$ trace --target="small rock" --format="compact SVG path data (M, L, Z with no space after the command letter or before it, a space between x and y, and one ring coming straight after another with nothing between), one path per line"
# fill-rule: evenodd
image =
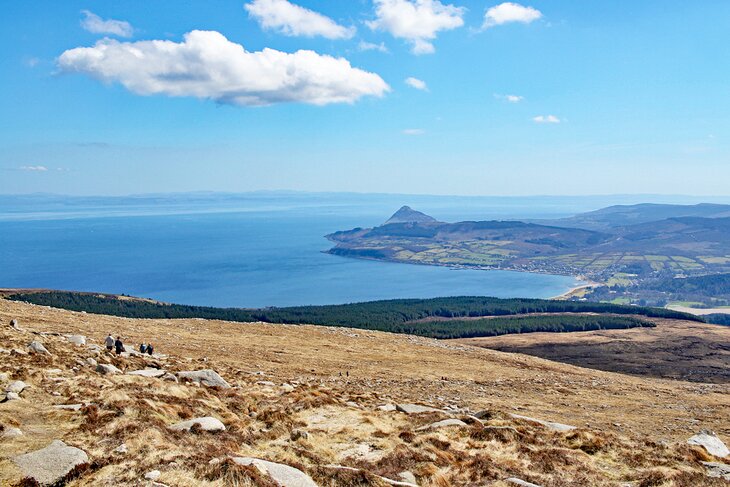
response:
M706 467L708 471L707 476L715 478L722 478L726 480L730 480L730 465L725 464L716 462L700 462Z
M378 405L378 409L385 412L389 412L396 411L396 406L392 404L387 404L379 406Z
M86 362L89 366L93 367L95 367L99 364L98 363L94 358L90 357L86 359Z
M224 424L219 420L213 417L200 417L175 424L168 427L170 429L176 431L189 431L195 424L202 430L211 432L218 431L223 431L226 429Z
M423 426L416 429L416 431L422 431L434 429L438 429L448 427L463 427L468 425L466 423L458 419L446 419L441 421L435 422L429 425Z
M293 392L295 389L295 387L290 384L286 383L281 385L281 387L284 392L287 393Z
M133 375L151 378L158 378L164 376L166 373L166 371L161 369L143 369L139 370L127 372L127 375Z
M45 347L43 344L37 341L32 341L28 346L29 349L31 353L43 354L47 354L50 355L50 353Z
M576 426L567 425L559 423L547 421L542 420L520 415L510 413L510 416L514 418L536 423L540 424L550 429L557 431L563 432L570 431L576 429Z
M7 373L0 373L0 383L3 383L8 381L9 379L9 374Z
M523 487L542 487L538 485L533 483L532 483L516 478L508 478L504 480L506 481L505 482L509 483Z
M8 393L12 393L19 394L24 390L26 389L27 385L22 381L15 381L8 384L5 388L5 392Z
M730 453L727 447L713 432L707 431L703 431L686 440L688 444L693 445L701 446L709 453L714 456L721 458L727 457Z
M6 428L3 432L2 437L7 438L12 438L20 436L24 435L23 434L21 430L17 428L13 427L8 427L10 428Z
M55 375L63 373L63 370L56 368L52 369L49 369L45 370L45 373L49 375Z
M96 367L96 371L104 375L111 375L120 374L123 372L112 364L98 364Z
M113 453L121 455L125 454L128 452L128 448L126 444L123 443L120 445L112 451Z
M239 465L248 466L253 466L258 469L261 473L268 476L282 487L318 487L314 480L302 471L290 466L250 457L233 457L232 460Z
M174 375L170 373L167 373L162 376L162 379L167 381L178 382L178 378Z
M147 480L155 481L159 479L162 473L158 470L153 470L148 472L143 476Z
M404 482L406 482L412 484L417 484L417 480L415 476L412 472L408 471L403 471L398 474L399 479Z
M180 379L193 381L191 382L202 384L208 387L213 387L230 388L230 386L219 374L212 370L206 369L207 370L187 371L178 372L177 375Z
M443 412L442 410L427 406L420 405L416 404L399 404L396 406L396 410L407 414L417 414L429 412Z
M70 335L66 337L69 342L73 344L81 346L86 344L86 337L82 335Z
M54 405L53 408L56 409L62 410L79 411L83 406L83 404L66 404L62 405Z
M259 385L269 387L275 387L276 385L274 382L270 381L257 381L256 384Z
M293 429L290 435L290 439L293 441L296 441L301 438L302 439L306 439L310 438L308 432L301 430L297 429Z
M344 404L347 406L353 408L360 408L360 405L357 403L353 401L348 401Z
M24 476L32 479L42 485L48 486L57 484L77 466L88 463L88 456L83 450L66 445L63 441L54 440L51 444L42 449L12 458Z
M11 327L17 331L22 331L22 330L17 319L11 319L10 324Z
M20 395L14 392L7 392L5 397L5 401L21 400L20 399Z

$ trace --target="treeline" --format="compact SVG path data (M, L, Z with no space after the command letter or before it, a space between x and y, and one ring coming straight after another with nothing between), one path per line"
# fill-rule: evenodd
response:
M508 317L446 320L419 322L411 322L396 326L392 331L442 339L483 337L519 333L546 332L572 332L608 329L625 329L639 327L655 327L654 323L636 317L628 316L598 315L559 315L520 316Z
M730 295L730 273L682 278L670 278L647 282L642 285L642 288L649 289L686 296L689 295L701 295L717 297Z
M330 326L339 326L405 333L414 333L426 336L439 336L437 331L427 332L436 326L454 326L455 321L448 321L441 325L429 324L424 326L415 322L437 318L468 318L538 313L592 313L618 315L642 315L648 317L671 318L698 321L703 321L698 317L667 309L617 305L606 303L563 301L532 299L503 299L487 297L456 297L425 299L401 299L337 305L250 309L236 308L221 308L160 303L132 298L120 298L113 295L54 291L10 295L10 299L76 311L134 318L197 318L244 322L260 321L287 324L310 324ZM546 316L534 317L539 320L545 320ZM471 320L466 320L472 326Z

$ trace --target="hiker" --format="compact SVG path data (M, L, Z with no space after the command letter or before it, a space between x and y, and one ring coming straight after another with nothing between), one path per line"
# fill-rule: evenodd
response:
M153 355L153 351L154 349L151 343L147 345L146 349L147 353L151 356Z
M115 341L111 334L111 333L106 337L105 342L105 344L107 351L111 351L115 344Z
M119 335L114 343L116 354L119 355L124 351L124 346L120 336L119 338Z
M143 343L142 343L139 348L139 352L142 354L145 354L147 350L147 346Z

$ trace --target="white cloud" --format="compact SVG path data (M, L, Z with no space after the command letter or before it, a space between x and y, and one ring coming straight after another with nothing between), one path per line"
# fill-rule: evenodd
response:
M537 116L533 117L533 121L537 123L547 123L556 124L561 122L561 120L557 117L553 115L539 115L541 116Z
M382 96L391 89L379 75L352 67L348 60L305 50L287 53L267 48L257 52L246 51L243 46L232 42L217 31L193 31L186 34L181 43L165 40L123 42L107 39L101 40L91 47L81 47L64 51L56 62L62 72L85 74L107 83L118 82L130 91L140 95L160 94L179 97L196 97L234 105L266 105L285 102L300 102L318 105L334 103L352 103L364 96Z
M419 79L412 77L407 77L404 82L408 85L416 89L426 91L428 90L427 86L425 82Z
M357 30L353 27L343 27L328 17L300 6L293 4L286 0L254 0L244 6L250 16L256 19L263 29L271 29L288 36L298 36L311 37L320 36L330 39L350 39Z
M376 19L365 23L373 30L385 30L395 37L404 39L412 43L412 53L417 54L424 54L433 53L435 49L431 41L436 38L438 31L449 30L463 26L464 22L462 18L466 10L462 7L457 7L451 4L445 5L436 0L375 0L375 6Z
M20 165L19 170L25 171L36 172L43 172L48 171L47 167L40 165L36 165L38 166L21 166Z
M526 23L530 23L542 17L542 13L538 10L532 7L526 7L516 3L509 2L505 2L496 6L490 8L486 11L483 26L484 29L513 22Z
M495 98L506 101L510 103L518 103L524 100L524 97L519 95L512 95L508 94L506 95L498 94L494 94Z
M93 13L87 10L81 10L85 17L81 22L81 26L86 30L92 33L99 34L107 34L122 37L131 37L134 31L133 27L127 21L113 20L111 19L105 20Z
M402 130L402 134L406 135L413 136L423 135L426 132L422 129L414 128L409 128L411 129L406 129Z
M364 41L360 41L357 48L361 51L371 51L375 50L384 53L389 53L388 49L384 43L384 42L377 44Z

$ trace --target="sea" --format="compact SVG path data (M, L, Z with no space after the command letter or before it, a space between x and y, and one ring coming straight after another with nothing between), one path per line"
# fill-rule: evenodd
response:
M324 237L333 231L379 225L404 204L445 221L557 218L614 204L647 200L628 196L578 197L466 197L333 193L258 192L237 194L219 193L193 193L106 197L74 197L42 194L28 195L0 195L0 288L42 288L124 294L176 303L228 307L257 307L335 304L384 299L467 295L546 298L559 295L577 284L575 277L490 270L473 270L360 260L323 253L333 245Z

